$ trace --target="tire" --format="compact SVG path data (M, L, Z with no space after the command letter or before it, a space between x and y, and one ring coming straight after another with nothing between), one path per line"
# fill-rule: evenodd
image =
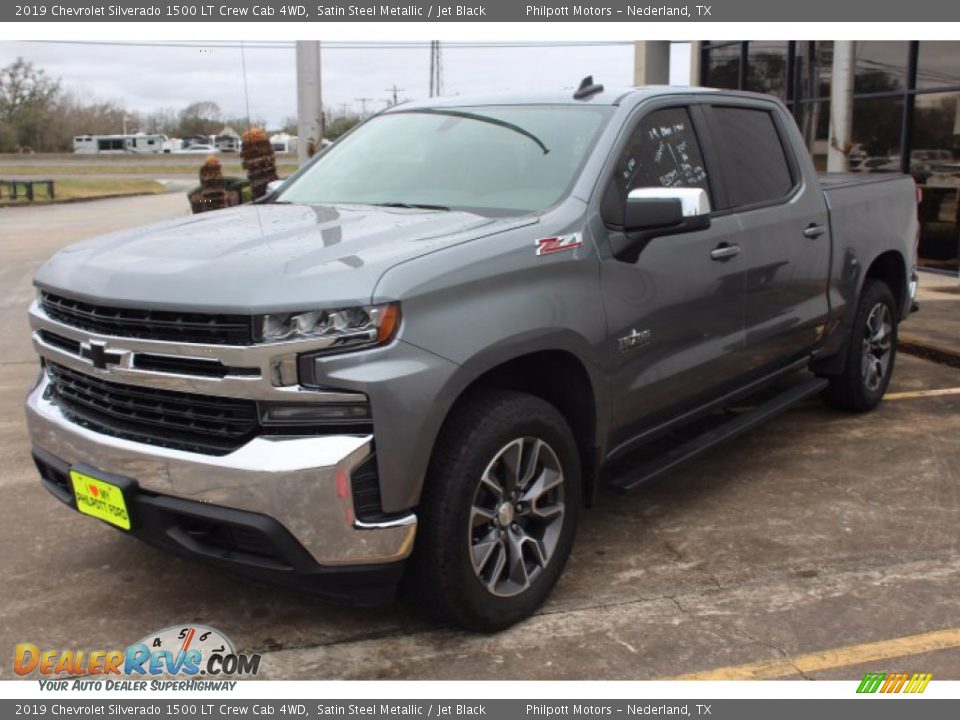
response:
M864 412L874 409L880 402L887 388L895 366L898 320L897 304L889 287L883 281L867 279L862 291L848 346L844 372L838 375L829 376L830 384L822 395L830 407L853 412Z
M561 414L549 403L525 393L494 390L476 392L458 403L442 429L429 468L419 510L418 532L408 587L415 602L446 623L479 632L494 632L508 627L533 613L546 599L561 574L572 548L581 504L580 460L574 436ZM514 500L509 499L513 484L519 489Z

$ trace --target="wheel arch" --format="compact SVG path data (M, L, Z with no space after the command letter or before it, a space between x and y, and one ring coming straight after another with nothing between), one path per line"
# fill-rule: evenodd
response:
M898 313L901 318L907 310L908 290L907 266L903 256L898 250L889 250L880 254L872 261L865 274L858 293L858 300L862 293L865 282L870 279L879 280L887 284L893 294L897 304Z
M595 495L599 460L602 456L602 444L605 438L605 421L607 414L607 401L600 382L599 371L567 345L557 345L527 349L507 357L498 357L496 361L476 359L463 368L470 367L470 379L463 383L444 414L440 427L465 397L484 388L524 392L540 398L557 408L572 430L580 457L584 504L591 504Z

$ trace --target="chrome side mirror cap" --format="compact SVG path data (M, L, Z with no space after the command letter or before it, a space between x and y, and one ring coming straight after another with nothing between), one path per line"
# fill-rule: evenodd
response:
M700 188L648 187L650 188L638 188L631 191L628 196L628 207L631 201L640 200L673 200L680 202L681 217L693 217L705 215L709 215L711 211L710 201L707 192Z

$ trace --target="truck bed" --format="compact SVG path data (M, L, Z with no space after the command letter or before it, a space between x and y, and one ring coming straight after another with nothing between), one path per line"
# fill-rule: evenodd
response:
M825 191L857 185L867 185L900 180L909 177L900 173L860 173L838 172L817 173L821 186Z
M831 281L831 308L845 317L845 324L851 321L856 307L857 278L866 268L860 268L857 259L876 257L875 247L902 248L905 259L911 257L918 233L916 184L911 176L897 173L868 174L826 173L819 176L830 216L832 246ZM908 303L901 306L907 311Z

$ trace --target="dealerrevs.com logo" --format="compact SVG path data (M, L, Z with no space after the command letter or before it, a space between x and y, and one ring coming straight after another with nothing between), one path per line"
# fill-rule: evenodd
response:
M14 649L14 672L21 676L37 674L49 680L50 689L68 689L68 680L56 681L52 678L74 678L71 688L86 689L82 676L175 677L195 679L199 676L212 679L255 676L259 671L261 655L237 653L230 639L214 628L197 625L172 626L151 634L124 649L84 650L40 649L35 643L20 643ZM112 686L104 689L135 690L146 689L145 682L108 682ZM167 689L167 683L151 682L151 689ZM169 689L190 689L172 684ZM203 683L205 689L216 689L208 686L213 683Z

